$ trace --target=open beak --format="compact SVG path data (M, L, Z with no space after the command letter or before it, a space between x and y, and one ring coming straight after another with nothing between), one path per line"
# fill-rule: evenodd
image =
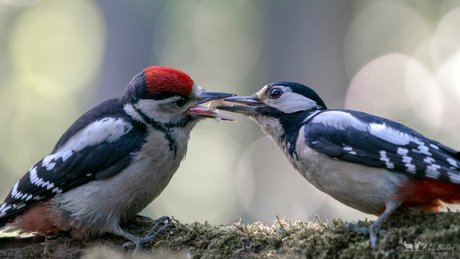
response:
M258 109L265 106L265 104L261 101L254 95L252 96L236 96L225 98L222 100L224 101L222 105L217 105L216 108L220 110L223 110L237 113L241 113L247 115L254 114L258 112Z
M216 92L209 92L203 91L199 96L196 104L188 109L187 112L188 114L203 118L211 118L232 121L234 121L234 119L222 115L215 111L212 111L200 105L199 104L218 99L235 96L235 94L222 93Z

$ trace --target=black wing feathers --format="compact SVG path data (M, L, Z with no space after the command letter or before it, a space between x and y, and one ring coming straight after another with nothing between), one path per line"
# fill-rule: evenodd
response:
M53 150L52 155L78 132L93 122L99 120L109 117L116 119L121 119L133 126L133 127L118 139L110 142L104 141L93 146L89 146L85 147L80 150L73 150L68 157L61 157L53 158L50 163L45 163L41 160L25 174L23 178L18 182L17 187L11 191L0 208L0 228L5 219L22 211L39 202L47 200L59 194L97 179L106 179L117 174L129 165L131 156L140 149L146 139L146 129L144 125L133 120L124 112L122 104L116 99L112 99L101 104L92 109L79 118L64 134L58 142ZM24 203L26 206L17 206ZM26 196L18 194L27 194ZM54 166L50 165L54 162Z
M460 183L460 153L440 143L427 138L407 127L395 122L386 119L355 111L339 110L344 113L348 113L365 125L369 126L367 130L353 127L341 128L327 123L315 122L311 120L306 124L304 132L305 141L308 146L318 152L341 160L376 167L380 167L417 177L424 177ZM381 134L372 133L369 124L385 125ZM350 116L343 116L344 120ZM337 121L342 118L333 118Z

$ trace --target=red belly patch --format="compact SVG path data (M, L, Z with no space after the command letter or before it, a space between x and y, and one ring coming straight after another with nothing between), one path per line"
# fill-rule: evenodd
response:
M429 211L433 212L438 211L442 206L441 201L445 203L452 204L460 203L460 185L445 181L443 181L427 178L411 178L413 177L407 179L403 186L401 186L397 195L396 196L397 199L403 201L403 202L399 209L410 207L415 207L423 211Z
M57 215L52 212L48 202L44 202L36 205L25 211L24 214L17 216L14 221L8 224L8 227L20 228L21 233L26 233L37 232L43 234L47 234L59 231L58 227L54 224L57 222Z

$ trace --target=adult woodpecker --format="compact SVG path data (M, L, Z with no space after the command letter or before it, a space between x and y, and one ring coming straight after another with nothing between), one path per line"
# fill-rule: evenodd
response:
M86 238L108 232L125 237L135 243L138 250L145 241L152 239L155 235L143 239L123 230L119 224L132 218L157 197L164 189L178 168L186 153L191 130L202 118L232 119L208 110L199 104L220 98L234 96L232 94L207 92L195 84L189 76L181 71L173 68L153 66L144 70L132 79L121 98L108 100L96 106L78 118L62 136L50 154L45 157L36 164L16 183L0 208L0 228L19 229L23 232L35 232L47 234L61 230L71 230L73 237Z
M294 168L314 186L339 201L362 212L381 216L367 229L362 224L358 227L350 223L345 228L364 234L370 233L371 246L376 247L377 234L384 220L396 210L409 209L427 211L438 211L442 203L460 203L460 153L436 141L429 139L409 128L393 121L362 112L342 109L328 109L320 97L311 89L301 84L290 82L276 82L267 85L254 95L246 97L232 97L210 103L219 109L243 114L256 121L262 129L284 153Z

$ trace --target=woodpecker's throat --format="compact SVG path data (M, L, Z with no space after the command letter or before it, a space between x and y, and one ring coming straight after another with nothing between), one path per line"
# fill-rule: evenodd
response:
M134 107L137 113L141 116L143 121L147 124L151 126L155 129L161 131L164 135L168 142L170 151L174 153L174 160L177 155L177 142L174 136L174 130L177 128L184 128L192 121L192 117L190 115L186 115L181 119L176 121L172 121L164 123L156 121L153 119L147 116L140 110Z
M296 160L298 160L298 156L296 150L296 144L300 128L308 121L303 118L312 118L319 111L301 111L293 113L285 113L274 108L268 106L261 109L260 114L255 115L253 119L257 121L259 125L261 125L262 130L274 140L282 150L288 154Z

